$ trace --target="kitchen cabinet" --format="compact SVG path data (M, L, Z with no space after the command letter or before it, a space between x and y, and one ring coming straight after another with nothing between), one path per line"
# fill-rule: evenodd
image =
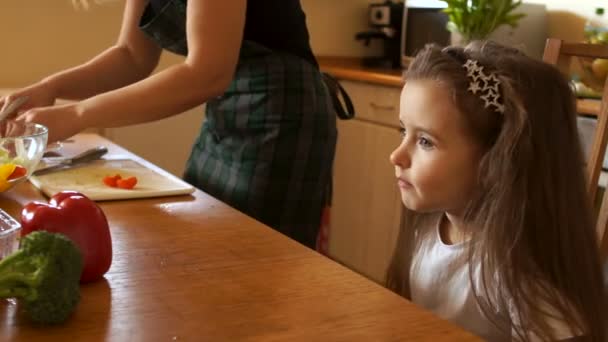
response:
M329 238L329 254L335 260L377 282L383 283L386 269L391 258L399 227L402 209L399 191L396 185L394 169L389 160L389 155L400 143L398 115L400 88L383 86L363 82L342 80L341 83L352 99L358 116L354 119L338 122L338 139L334 169L334 183Z

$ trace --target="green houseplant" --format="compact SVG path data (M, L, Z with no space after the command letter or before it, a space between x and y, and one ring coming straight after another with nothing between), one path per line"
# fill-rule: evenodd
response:
M512 27L516 27L518 22L525 14L512 12L521 4L523 0L441 0L447 3L447 7L443 10L448 16L447 30L460 35L462 39L462 43L467 43L472 40L481 39L485 39L497 28L502 25L508 25Z

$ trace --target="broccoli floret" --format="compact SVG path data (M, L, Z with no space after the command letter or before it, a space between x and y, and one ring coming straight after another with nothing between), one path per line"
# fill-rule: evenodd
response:
M44 231L37 231L29 234L21 240L20 249L0 261L0 298L17 298L24 307L30 319L34 322L44 324L51 324L60 323L66 320L74 310L80 299L79 281L83 267L83 261L82 256L76 245L69 239L63 235Z

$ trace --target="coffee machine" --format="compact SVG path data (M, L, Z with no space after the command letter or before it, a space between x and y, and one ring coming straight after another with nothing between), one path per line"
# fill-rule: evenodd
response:
M378 57L364 57L363 62L364 66L370 67L397 68L401 68L401 40L403 17L404 5L403 1L398 2L390 0L380 3L374 3L369 5L369 24L370 28L366 31L356 33L355 40L362 40L367 47L372 39L379 39L383 41L383 55Z

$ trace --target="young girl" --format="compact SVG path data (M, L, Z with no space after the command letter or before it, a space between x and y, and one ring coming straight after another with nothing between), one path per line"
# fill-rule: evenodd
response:
M532 59L515 50L492 43L475 42L465 48L428 46L417 55L407 71L407 82L402 92L400 116L403 140L389 158L394 165L403 203L408 209L387 278L389 287L420 305L490 341L511 340L534 341L579 338L595 341L604 341L605 305L599 256L592 217L584 184L583 158L576 129L575 101L567 82L554 67Z

